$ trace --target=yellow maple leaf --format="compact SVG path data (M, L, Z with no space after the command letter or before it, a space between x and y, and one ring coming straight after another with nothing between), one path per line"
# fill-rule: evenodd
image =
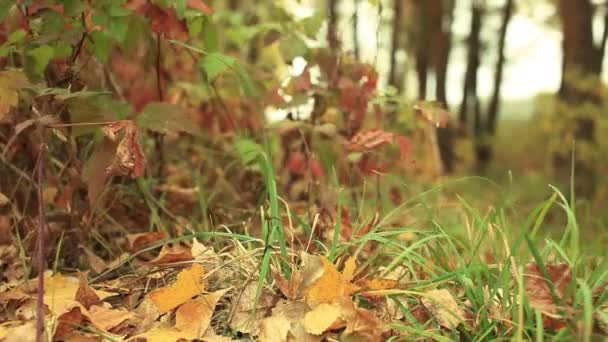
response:
M178 274L175 282L168 286L156 290L148 294L147 297L151 299L161 312L165 313L177 307L205 290L205 285L202 279L204 271L203 266L196 264L184 270L183 270Z
M323 275L310 287L306 293L306 297L309 303L313 304L328 303L335 302L341 298L346 297L351 295L360 289L356 284L350 283L353 277L356 264L353 258L349 258L345 266L344 272L340 274L335 265L330 262L327 258L321 257L324 270Z
M81 307L81 305L76 299L76 294L79 288L80 283L79 278L67 276L58 273L54 275L45 277L45 288L43 300L53 314L60 315L68 311L75 306ZM97 290L93 290L100 300L102 300L110 296L114 295L113 293Z
M314 309L306 314L303 321L306 332L315 335L320 335L334 325L335 322L341 318L342 310L342 305L338 303L328 304L323 302Z

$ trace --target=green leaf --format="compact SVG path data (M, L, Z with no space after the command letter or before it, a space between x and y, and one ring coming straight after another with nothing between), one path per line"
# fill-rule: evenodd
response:
M115 41L119 43L123 43L126 37L128 29L129 23L129 17L121 17L119 18L113 18L111 24L108 29L108 35L112 37Z
M210 81L212 81L227 70L234 68L238 62L236 58L218 53L209 53L203 57L199 63L199 67L204 71Z
M124 119L130 114L132 110L128 104L112 99L111 96L102 95L94 96L84 96L84 94L79 94L83 96L68 97L65 101L70 114L70 123L90 123L114 121ZM72 133L77 136L94 132L97 128L93 126L89 127L74 127Z
M79 15L86 9L86 5L80 0L65 0L61 1L64 7L64 14L68 16L75 16Z
M184 18L187 6L186 0L173 0L175 1L174 3L175 11L179 19L183 19Z
M210 53L217 52L219 49L219 45L218 32L217 28L210 18L207 18L204 23L203 30L203 38L204 44L206 51Z
M195 134L199 132L197 126L187 112L185 112L183 108L172 104L160 102L154 102L147 105L137 117L136 122L139 127L148 129L157 132L165 134L170 133L174 133L185 132Z
M28 56L32 57L33 63L31 69L34 74L39 75L43 73L48 63L54 56L54 50L51 46L47 45L43 45L36 48L29 50L27 53Z
M125 8L124 5L116 4L112 4L108 9L107 11L108 15L115 18L118 17L125 17L131 15L132 13L130 10Z
M245 138L237 140L235 146L236 150L243 164L247 165L251 163L256 160L259 155L263 154L263 148L253 140Z
M322 13L317 13L309 17L303 19L299 22L303 29L306 36L311 39L315 39L317 36L320 29L325 18L324 18Z
M0 0L0 21L4 20L8 14L8 13L11 8L15 3L15 1L13 0Z
M90 33L92 38L93 42L92 46L93 52L103 63L108 62L113 44L108 34L102 31L94 31Z
M42 17L42 25L41 30L45 35L62 33L65 29L65 22L63 17L60 13L53 11L45 11Z

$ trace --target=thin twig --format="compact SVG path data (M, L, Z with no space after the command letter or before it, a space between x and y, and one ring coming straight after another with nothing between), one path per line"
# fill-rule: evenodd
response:
M36 323L36 342L42 342L45 328L44 319L45 313L43 299L44 301L44 272L46 268L45 255L45 241L47 230L47 224L45 216L43 193L43 184L45 169L45 154L47 147L43 142L40 146L40 150L38 159L37 180L38 213L39 217L38 224L38 231L36 243L37 247L37 258L36 262L38 274L38 279L36 309L37 322Z
M159 102L163 102L163 94L161 82L161 78L162 56L161 50L162 34L158 32L157 37L157 49L156 70L156 74L157 88L158 98ZM164 154L163 151L164 137L162 133L155 132L153 134L155 142L155 147L158 163L158 167L157 174L158 178L162 180L163 178Z

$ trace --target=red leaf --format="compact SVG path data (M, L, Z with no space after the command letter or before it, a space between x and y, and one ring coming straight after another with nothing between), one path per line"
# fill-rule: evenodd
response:
M400 152L400 159L403 160L407 160L410 154L412 147L412 145L411 140L406 137L402 135L398 135L394 137L396 141L399 146Z

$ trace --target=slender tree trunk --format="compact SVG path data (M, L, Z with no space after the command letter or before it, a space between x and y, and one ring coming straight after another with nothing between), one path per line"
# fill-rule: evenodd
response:
M403 33L401 24L403 19L403 1L399 0L393 0L393 18L392 27L391 48L390 59L389 80L389 84L397 89L400 94L403 89L403 80L400 76L400 67L397 62L397 54L400 48L402 47L400 43L401 41L400 37Z
M508 26L513 13L514 0L506 0L502 13L502 22L499 34L499 39L497 49L497 58L495 68L493 87L492 93L486 114L486 119L485 126L482 133L483 137L476 142L476 153L478 168L482 170L486 168L493 158L493 150L492 141L486 141L495 135L497 119L500 108L500 96L503 73L505 62L505 49Z
M459 118L461 123L466 127L470 120L469 116L472 114L474 117L474 132L476 136L481 132L481 118L479 104L479 100L477 94L477 74L480 63L480 50L481 48L480 37L482 22L483 10L479 4L473 2L472 6L471 27L467 43L468 51L463 93L463 97L460 109Z
M499 111L500 101L500 94L505 62L505 49L508 26L512 16L514 4L514 0L506 0L503 10L503 14L502 23L499 35L498 51L498 55L495 68L493 90L488 109L487 116L487 130L489 134L494 135L496 128L496 124Z
M328 0L328 18L327 35L326 39L331 50L338 50L340 46L340 42L339 41L337 32L338 18L338 0Z
M432 39L433 66L435 73L436 86L435 91L436 99L447 109L448 105L447 92L447 76L449 56L451 48L451 28L453 17L454 1L429 0L431 21ZM454 166L454 155L452 145L452 133L453 129L452 124L448 123L445 127L441 127L437 128L437 140L444 171L446 173L452 173Z

